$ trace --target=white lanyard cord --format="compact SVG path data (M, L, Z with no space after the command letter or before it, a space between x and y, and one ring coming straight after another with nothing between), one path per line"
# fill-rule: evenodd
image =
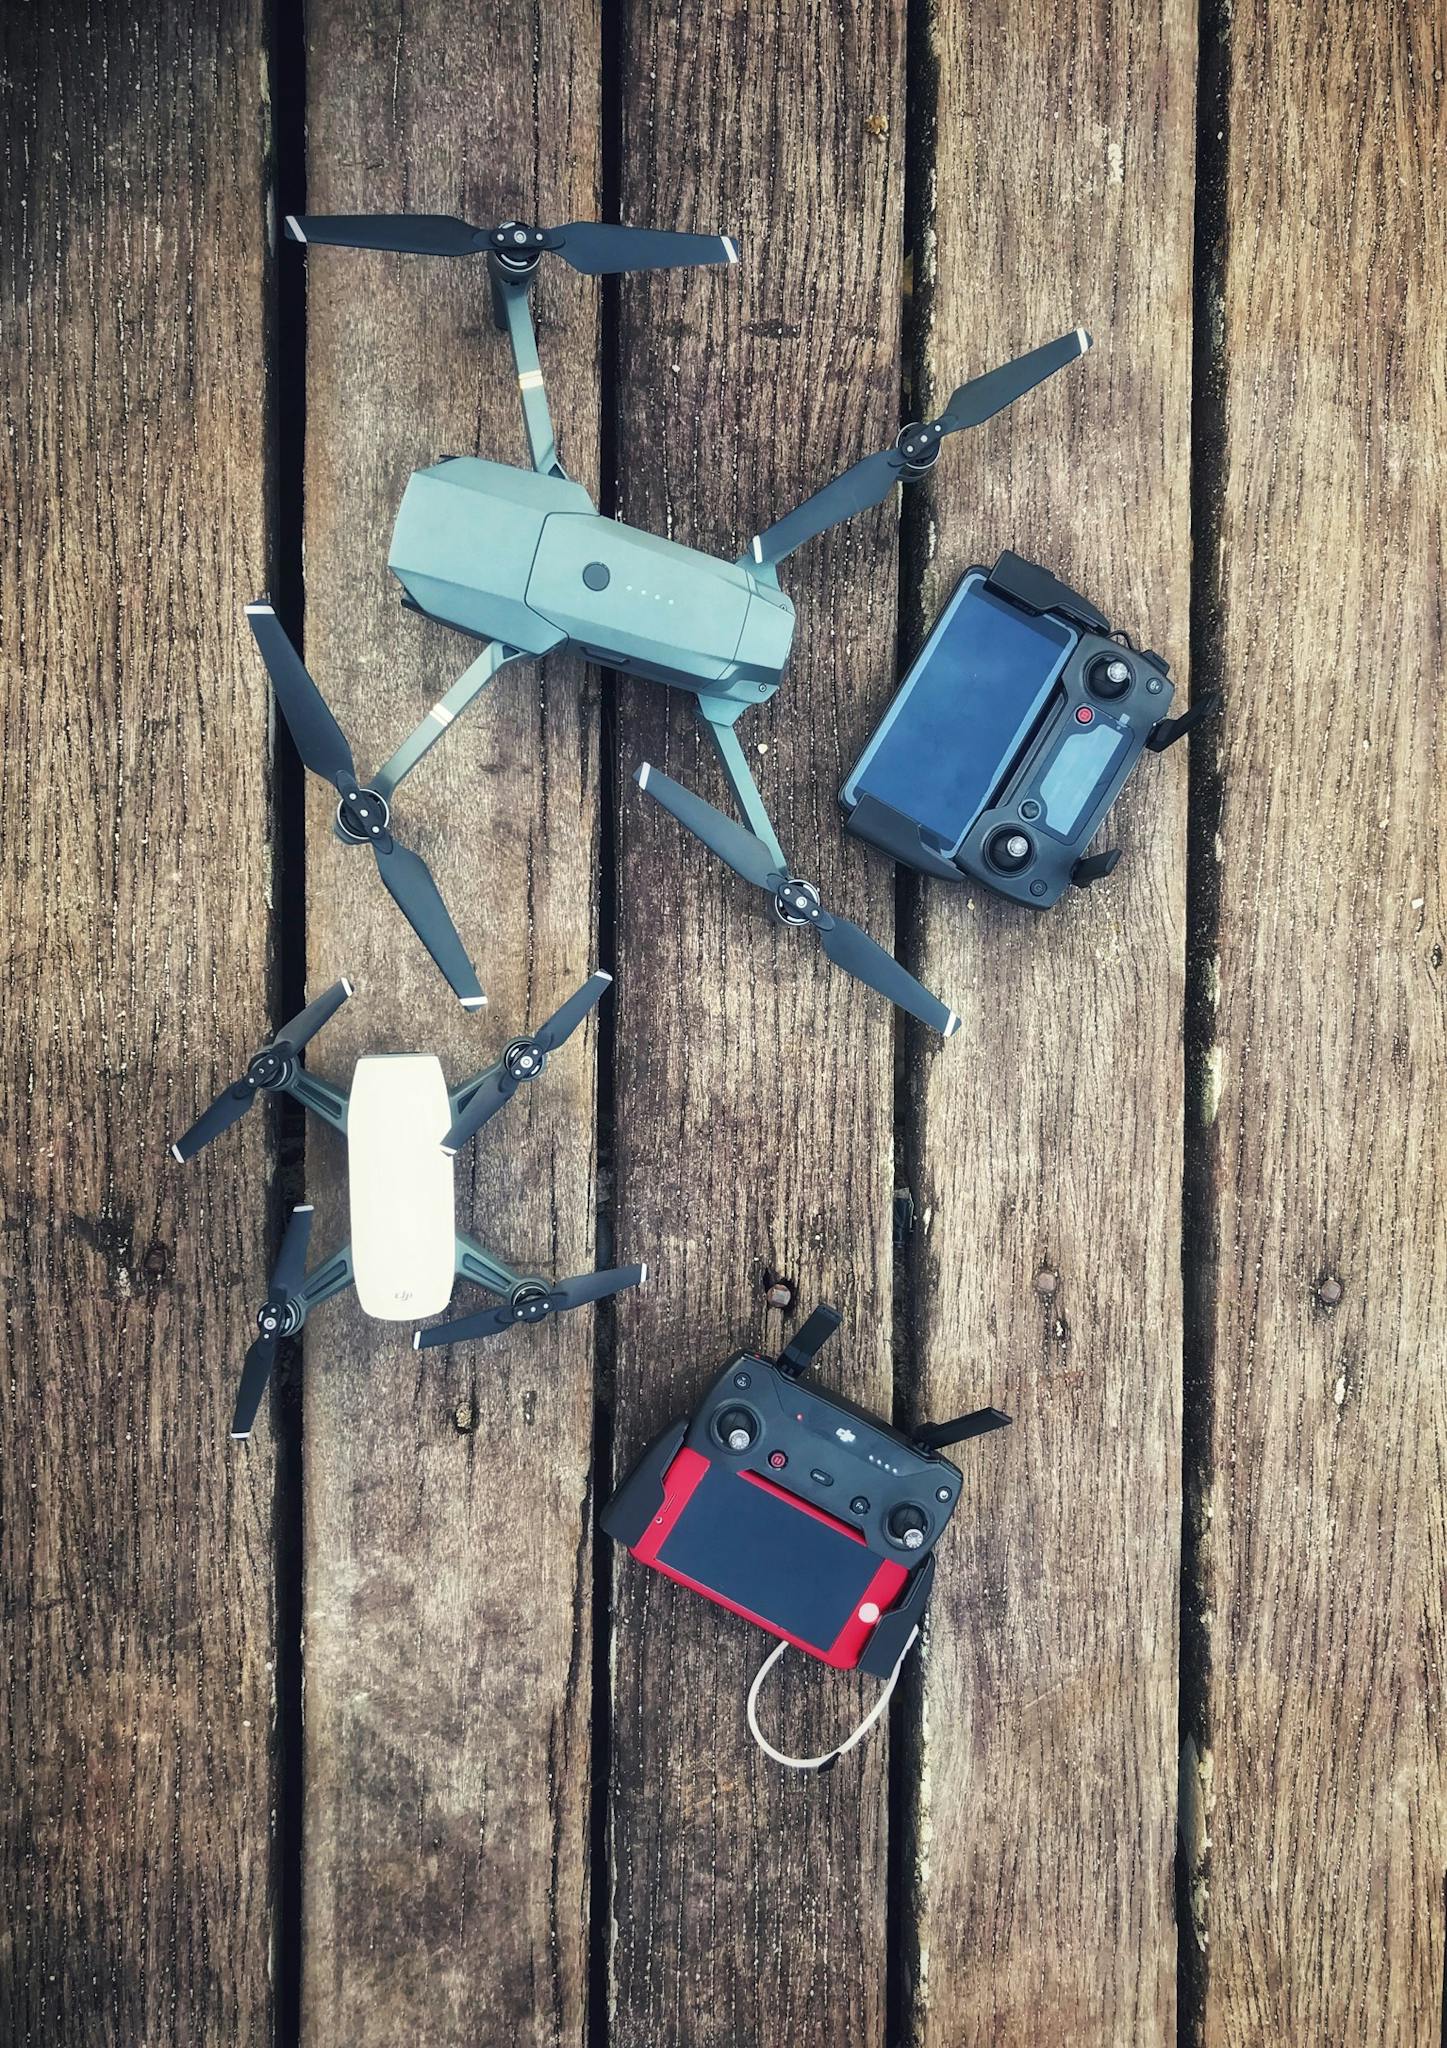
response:
M821 1771L830 1767L862 1741L885 1711L895 1688L904 1660L918 1638L919 1630L917 1625L911 1632L878 1698L858 1725L842 1742L829 1752L810 1758L793 1757L780 1752L769 1743L758 1728L757 1702L763 1684L772 1668L790 1645L781 1639L761 1665L752 1682L747 1699L747 1721L751 1734L762 1751L774 1762L788 1769Z

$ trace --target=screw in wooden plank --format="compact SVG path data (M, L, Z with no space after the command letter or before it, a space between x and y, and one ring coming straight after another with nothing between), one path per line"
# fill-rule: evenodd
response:
M796 1291L793 1283L766 1269L762 1276L766 1302L769 1307L783 1312L793 1306Z

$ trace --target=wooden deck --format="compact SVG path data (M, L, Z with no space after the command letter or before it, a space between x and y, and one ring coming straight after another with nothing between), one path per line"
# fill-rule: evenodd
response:
M985 2044L1440 2045L1447 1919L1447 1274L1441 725L1447 422L1447 16L1440 2L861 0L569 0L464 8L437 0L108 7L61 0L4 13L3 902L0 1465L5 1655L0 1810L0 2042L10 2046L985 2048ZM269 588L367 763L380 759L461 669L464 643L402 612L384 559L408 471L446 451L523 457L515 388L479 266L278 248L277 215L305 208L623 219L735 232L741 265L596 286L556 264L537 287L540 344L567 466L624 518L727 550L961 378L1081 321L1099 343L1084 365L948 451L932 487L826 536L784 570L801 619L785 688L745 729L779 831L825 890L957 1004L964 1030L942 1047L788 939L631 784L645 756L718 798L721 778L683 702L566 660L510 668L408 786L408 821L478 959L491 1007L464 1019L281 743L241 605ZM792 1323L763 1302L765 1267L845 1310L847 1390L910 1419L997 1401L1016 1427L972 1451L924 1648L877 1738L824 1778L786 1778L751 1748L742 1703L762 1639L616 1556L594 1527L612 1478L737 1338L777 1350ZM1108 824L1119 874L1045 917L896 875L837 829L836 784L960 570L1008 545L1049 563L1225 703L1193 745L1147 761ZM360 1050L434 1048L460 1077L602 963L617 999L474 1149L462 1200L497 1249L551 1274L646 1257L651 1284L613 1309L421 1360L345 1297L318 1313L247 1446L226 1438L235 1380L287 1203L307 1191L329 1244L344 1195L339 1146L264 1108L182 1173L165 1144L308 991L347 973L359 992L312 1054L340 1082ZM780 1682L777 1721L796 1748L844 1727L868 1691L812 1668Z

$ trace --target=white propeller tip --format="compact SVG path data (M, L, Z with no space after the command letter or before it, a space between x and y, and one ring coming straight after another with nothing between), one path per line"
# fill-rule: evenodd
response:
M422 1347L421 1339L422 1335L421 1330L416 1330L413 1336L413 1349L419 1352Z
M599 969L593 972L591 979L604 985L611 985L614 978L608 971Z
M488 998L484 995L464 997L460 999L462 1007L466 1009L474 1009L486 1006Z
M635 779L640 789L646 790L651 769L651 764L645 760L635 773Z
M960 1028L961 1018L951 1010L944 1028L943 1036L948 1039Z
M757 563L763 564L763 555L761 541L761 536L755 536L751 542L753 556Z
M442 1149L444 1156L451 1159L456 1157L457 1148L443 1144Z
M354 993L354 988L352 983L345 977L341 977L341 984L346 998L350 999Z
M245 604L245 612L248 616L267 615L274 615L274 606L269 602L261 601Z
M233 1429L230 1433L231 1441L250 1441L251 1431L239 1431Z
M174 1143L169 1147L172 1157L179 1163L185 1164L184 1157L178 1145Z
M737 244L733 237L726 235L720 237L724 247L730 264L736 264L739 260L739 252Z
M1080 354L1085 354L1092 346L1092 336L1082 327L1078 327L1076 333Z
M308 240L296 216L287 215L284 220L287 233L297 242L305 244Z
M305 1213L309 1214L314 1212L314 1205L309 1203L303 1203L294 1205L292 1214L296 1215Z
M639 1280L637 1284L641 1287L647 1284L649 1265L645 1262L641 1267Z

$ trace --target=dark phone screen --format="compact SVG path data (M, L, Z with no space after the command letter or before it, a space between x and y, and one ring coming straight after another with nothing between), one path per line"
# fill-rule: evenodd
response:
M712 1464L693 1492L679 1520L657 1551L657 1560L815 1648L826 1650L835 1642L883 1562L847 1532L819 1520L728 1468Z
M1079 636L1056 618L1031 615L986 588L983 573L967 577L942 617L870 743L844 793L849 803L869 794L918 823L947 854L955 853L990 795L1000 773L1027 736Z

